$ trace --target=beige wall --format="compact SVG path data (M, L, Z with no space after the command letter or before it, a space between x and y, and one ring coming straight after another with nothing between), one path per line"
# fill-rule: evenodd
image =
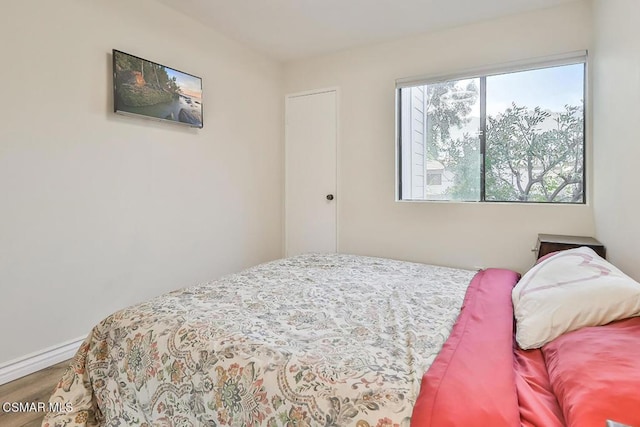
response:
M109 312L166 291L216 277L282 255L282 94L336 86L340 88L339 208L339 250L463 267L494 266L525 270L532 262L531 250L538 232L595 235L607 245L611 259L638 280L640 269L634 259L640 244L640 226L634 216L639 204L632 188L640 145L629 128L640 111L640 32L632 18L640 15L640 4L635 0L595 0L593 17L589 1L572 3L558 8L500 19L292 63L282 66L151 0L120 0L37 2L32 0L4 4L0 25L4 58L0 73L5 101L0 108L0 303L0 363L82 335ZM588 141L588 206L395 202L395 164L394 80L407 76L447 73L492 64L588 48L592 47L594 142ZM196 130L112 114L110 51L115 47L204 77L205 129Z
M640 156L640 139L637 128L640 111L640 28L637 21L640 16L640 3L636 0L594 0L594 70L593 74L594 132L594 199L596 231L599 238L606 244L610 260L636 279L640 281L640 265L637 258L640 253L640 193L637 188L639 180L638 163Z
M590 48L591 3L576 2L560 7L413 37L396 42L356 49L318 58L285 64L285 92L290 93L332 86L340 87L339 180L339 251L413 260L462 267L507 267L522 271L531 265L533 258L531 251L538 233L593 235L594 227L591 205L569 206L545 205L411 202L395 202L395 79L418 75L445 74L476 67Z
M47 1L25 0L4 3L0 17L2 103L0 113L0 363L84 335L99 320L115 310L173 289L190 285L282 255L282 66L151 0ZM204 129L198 130L112 114L111 51L114 47L203 77L204 90Z

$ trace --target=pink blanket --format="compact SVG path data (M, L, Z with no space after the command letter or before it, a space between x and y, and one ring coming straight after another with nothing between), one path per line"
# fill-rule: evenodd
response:
M486 426L604 427L607 419L626 425L640 427L640 317L628 319L602 326L585 328L565 334L539 349L526 351L518 348L514 339L511 291L519 276L512 271L492 269L478 273L470 284L461 313L449 338L422 380L421 390L414 408L411 423L411 427Z
M411 427L476 426L520 426L520 421L515 382L513 347L513 311L511 301L511 291L518 279L517 273L500 269L488 269L477 274L472 281L467 292L461 313L449 338L422 380L421 390L414 408L411 423Z

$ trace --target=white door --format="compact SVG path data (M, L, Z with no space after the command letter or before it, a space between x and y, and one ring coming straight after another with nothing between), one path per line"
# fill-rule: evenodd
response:
M337 95L335 89L316 93L287 96L285 110L286 123L285 130L285 250L287 256L311 252L329 253L337 251L337 198L336 190L337 116Z

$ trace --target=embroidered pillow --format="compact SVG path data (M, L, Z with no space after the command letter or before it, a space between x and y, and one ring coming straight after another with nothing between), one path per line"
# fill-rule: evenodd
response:
M603 325L613 321L640 315L640 284L629 277L587 247L582 247L560 252L540 262L525 274L514 288L512 294L516 324L516 340L522 349L538 348L566 332L589 326Z

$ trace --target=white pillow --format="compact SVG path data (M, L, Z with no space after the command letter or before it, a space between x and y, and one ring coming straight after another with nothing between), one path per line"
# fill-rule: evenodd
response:
M530 349L540 347L566 332L589 326L603 325L613 321L640 315L640 284L600 257L588 246L561 252L542 261L527 272L513 289L512 296L516 321L516 339L521 349Z

